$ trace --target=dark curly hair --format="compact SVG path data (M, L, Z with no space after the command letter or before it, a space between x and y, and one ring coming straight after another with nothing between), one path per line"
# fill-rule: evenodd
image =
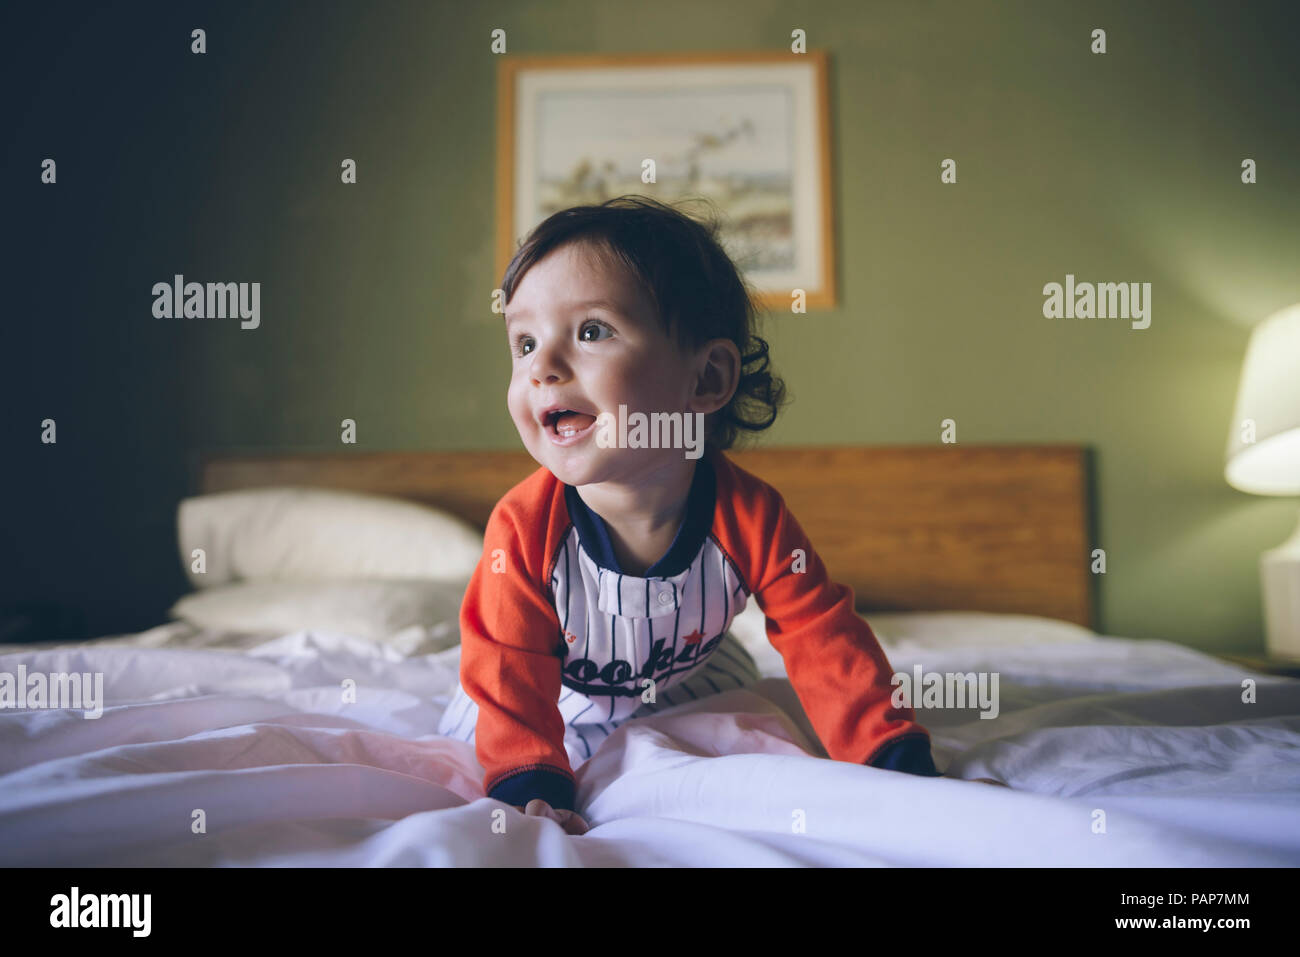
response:
M758 313L754 294L718 240L721 219L715 214L700 222L673 206L645 197L627 194L596 205L577 206L558 211L536 226L519 246L506 270L501 288L507 305L528 270L552 251L569 243L579 243L608 265L625 268L640 285L665 333L684 349L691 350L712 339L725 338L734 342L741 356L740 377L735 393L725 406L708 416L705 444L719 450L731 449L742 432L756 433L771 427L787 397L784 382L770 371L769 344L755 333Z

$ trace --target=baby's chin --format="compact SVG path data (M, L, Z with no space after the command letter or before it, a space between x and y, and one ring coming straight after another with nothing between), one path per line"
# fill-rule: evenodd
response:
M578 486L607 481L619 474L619 462L611 458L618 455L621 450L601 448L591 436L576 445L566 447L554 445L546 435L534 433L531 442L524 443L532 458L541 466L549 470L561 483Z
M567 485L580 486L608 481L620 474L616 463L608 461L609 450L593 448L569 449L545 448L531 453L539 465L548 469L558 480Z
M648 480L648 476L657 472L662 461L647 450L634 450L599 447L594 440L581 446L567 448L545 447L529 451L538 464L546 468L563 484L579 487L610 482L622 484L637 484ZM675 457L683 454L678 451L666 453Z

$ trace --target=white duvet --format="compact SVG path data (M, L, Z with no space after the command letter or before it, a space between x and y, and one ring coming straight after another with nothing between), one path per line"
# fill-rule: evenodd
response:
M103 672L103 717L89 720L76 710L0 710L0 865L422 866L427 865L873 866L1236 866L1300 864L1300 682L1251 675L1210 657L1164 642L1001 634L992 626L937 639L881 637L896 671L998 671L999 715L990 721L972 711L917 711L933 736L936 765L962 777L998 777L1013 789L959 780L924 778L829 760L822 755L774 652L763 640L741 634L767 677L754 688L726 693L622 726L577 773L579 809L592 828L580 838L486 798L473 747L435 734L440 714L455 687L459 648L420 657L339 633L301 631L275 638L203 635L181 624L74 648L37 648L0 655L0 672ZM1243 678L1257 679L1254 704L1241 704ZM355 703L344 703L342 687L355 681Z

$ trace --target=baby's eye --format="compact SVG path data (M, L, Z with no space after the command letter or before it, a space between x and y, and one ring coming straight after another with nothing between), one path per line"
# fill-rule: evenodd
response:
M590 319L583 327L580 334L580 340L586 342L598 341L609 336L603 336L596 338L588 338L587 333L593 330L599 331L602 330L612 336L613 330L606 324L598 320Z
M532 345L532 338L525 335L520 335L514 341L512 351L515 356L523 356L529 353L525 348Z

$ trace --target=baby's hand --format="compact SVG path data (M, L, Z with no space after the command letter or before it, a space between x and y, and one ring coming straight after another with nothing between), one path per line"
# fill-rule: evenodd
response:
M534 799L529 801L526 807L515 805L516 809L529 816L547 817L560 825L567 833L577 836L584 834L588 831L588 825L582 817L573 811L552 808L549 803L541 799Z

